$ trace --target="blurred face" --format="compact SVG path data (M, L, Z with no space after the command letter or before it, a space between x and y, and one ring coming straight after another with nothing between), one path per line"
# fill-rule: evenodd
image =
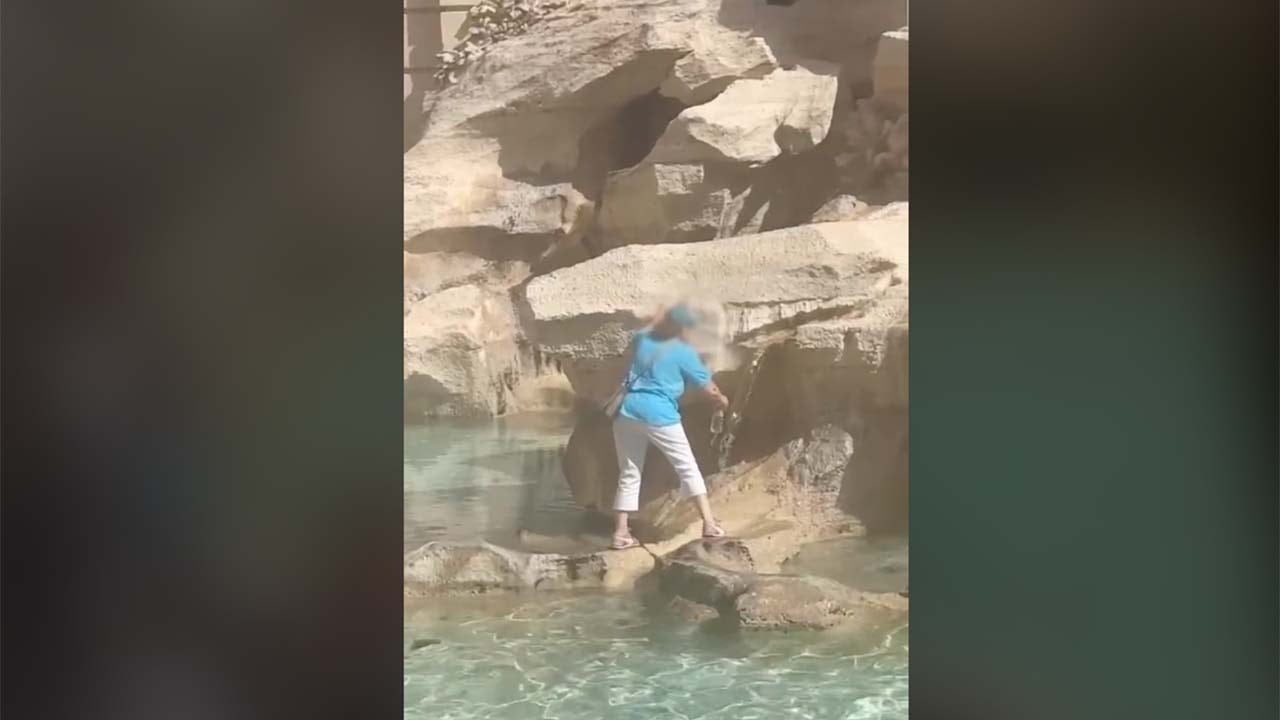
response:
M683 326L669 318L663 318L655 327L657 334L666 337L677 337L683 339L685 335L685 329Z
M665 334L667 334L685 339L687 335L687 331L696 324L696 318L688 307L683 305L678 305L669 309L663 323L668 326Z

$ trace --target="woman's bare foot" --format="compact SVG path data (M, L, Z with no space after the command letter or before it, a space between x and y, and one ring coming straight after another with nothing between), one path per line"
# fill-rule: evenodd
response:
M614 535L610 549L617 550L621 550L639 546L640 544L633 536L627 535L624 536Z
M703 526L702 535L705 538L718 538L726 536L727 532L715 522L711 521L712 522L704 522Z

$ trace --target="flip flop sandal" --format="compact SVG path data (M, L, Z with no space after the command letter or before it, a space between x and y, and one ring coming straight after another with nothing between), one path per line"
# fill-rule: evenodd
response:
M614 550L622 550L640 546L640 542L633 537L621 538L615 537L609 549Z

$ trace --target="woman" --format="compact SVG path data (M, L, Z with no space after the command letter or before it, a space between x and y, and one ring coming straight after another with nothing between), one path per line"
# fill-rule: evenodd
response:
M632 340L632 358L628 373L629 387L612 425L619 466L618 486L615 498L616 523L612 549L625 549L639 544L629 531L628 513L638 511L641 478L648 443L656 445L671 463L679 479L682 496L693 498L703 519L703 537L721 537L726 533L714 520L706 494L706 487L681 423L679 401L687 387L724 409L730 403L713 382L709 371L685 339L685 333L697 323L689 307L678 305L660 314L656 322L635 334Z

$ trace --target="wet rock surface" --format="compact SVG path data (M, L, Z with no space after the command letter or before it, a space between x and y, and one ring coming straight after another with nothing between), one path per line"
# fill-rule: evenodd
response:
M545 553L526 553L499 547L488 543L448 543L432 542L406 555L404 562L404 586L406 595L424 595L446 593L483 593L496 591L557 590L603 586L607 565L602 554L564 555Z
M659 575L659 592L670 597L678 597L710 607L720 609L731 607L735 598L746 590L748 579L755 569L749 551L742 541L719 539L715 540L695 540L679 548L661 560L656 571Z
M653 571L656 560L643 546L620 551L602 549L575 553L531 552L485 542L473 543L430 542L404 556L404 592L406 596L419 596L504 593L508 592L584 590L629 591L640 578Z
M734 608L740 627L749 630L829 629L846 623L873 622L879 621L889 612L898 612L906 610L906 600L894 594L883 597L855 591L831 580L809 576L775 576L757 578L735 601Z
M658 576L654 603L671 611L705 620L710 616L704 612L691 613L689 602L715 610L719 619L732 626L747 630L828 629L847 624L874 623L907 610L907 600L896 593L872 593L855 590L830 579L805 575L756 574L748 547L742 541L730 539L712 541L696 540L680 547L660 560L654 572Z

